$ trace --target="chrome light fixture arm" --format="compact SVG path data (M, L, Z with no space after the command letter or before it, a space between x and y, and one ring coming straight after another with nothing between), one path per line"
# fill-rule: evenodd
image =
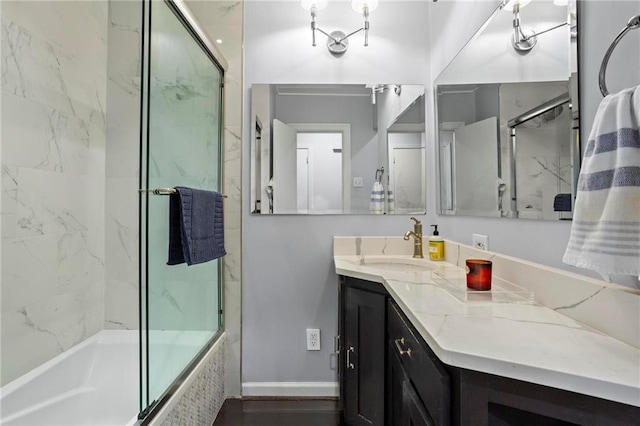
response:
M340 38L332 35L338 31L334 31L333 33L328 33L317 26L315 29L323 34L333 41L334 43L338 44L342 44L342 41L346 39L347 37ZM313 36L313 47L315 47L316 46L315 41L315 33Z
M317 9L315 6L311 8L311 19L312 41L312 46L315 47L317 46L316 41L316 31L320 32L338 44L339 44L341 40L328 33L319 27L317 25Z
M532 37L536 37L543 34L562 27L565 26L569 25L570 24L566 22L557 25L546 30L535 33L529 36L524 38L524 40L527 40Z
M567 21L542 31L538 32L528 29L522 27L520 17L520 10L521 6L517 1L512 5L513 15L513 26L512 45L515 50L519 52L525 53L531 50L537 43L537 37L541 35L570 24ZM505 0L501 7L505 7L509 2Z
M520 5L516 3L513 7L513 28L514 32L512 36L512 45L515 50L519 52L528 52L536 45L537 41L536 34L531 30L522 28L520 20Z
M317 10L315 6L313 6L310 11L311 15L311 20L312 40L312 46L316 48L316 38L315 34L317 27L316 18L317 14Z
M365 5L363 8L364 26L348 34L338 30L328 33L317 25L317 11L316 7L311 7L311 19L312 41L312 46L316 48L316 31L317 31L323 34L328 38L327 45L328 50L334 55L338 56L344 54L348 47L349 43L348 39L352 36L364 30L365 41L364 39L364 46L368 48L368 34L370 26L369 21L369 8Z

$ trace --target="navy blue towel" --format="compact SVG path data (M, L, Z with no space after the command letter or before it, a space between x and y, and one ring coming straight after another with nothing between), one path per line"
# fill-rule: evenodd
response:
M571 203L572 199L570 193L563 193L557 194L554 198L554 211L569 212L573 209Z
M224 244L223 196L217 192L201 190L184 187L175 187L177 193L170 196L169 233L169 252L168 265L174 265L186 262L189 265L203 263L226 255Z

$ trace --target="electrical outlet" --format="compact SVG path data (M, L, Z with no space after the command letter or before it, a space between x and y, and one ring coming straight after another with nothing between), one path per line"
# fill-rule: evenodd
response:
M489 249L488 236L483 235L479 234L472 234L472 243L473 247L479 249L483 250L487 250Z
M353 187L355 188L359 188L363 187L363 178L361 177L354 177L353 180Z
M308 329L306 330L307 340L307 350L312 350L319 351L320 349L320 330L318 329Z

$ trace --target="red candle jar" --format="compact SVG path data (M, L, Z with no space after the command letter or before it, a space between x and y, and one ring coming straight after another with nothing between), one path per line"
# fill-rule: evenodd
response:
M492 261L481 259L466 259L466 278L467 288L473 290L478 290L483 291L491 289L492 265Z

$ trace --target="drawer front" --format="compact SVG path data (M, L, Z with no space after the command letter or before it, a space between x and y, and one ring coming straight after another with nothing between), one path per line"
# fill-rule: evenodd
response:
M388 319L388 332L390 342L395 348L400 358L407 375L413 384L418 394L436 425L450 425L450 378L443 365L429 349L423 339L416 334L396 304L389 300Z

